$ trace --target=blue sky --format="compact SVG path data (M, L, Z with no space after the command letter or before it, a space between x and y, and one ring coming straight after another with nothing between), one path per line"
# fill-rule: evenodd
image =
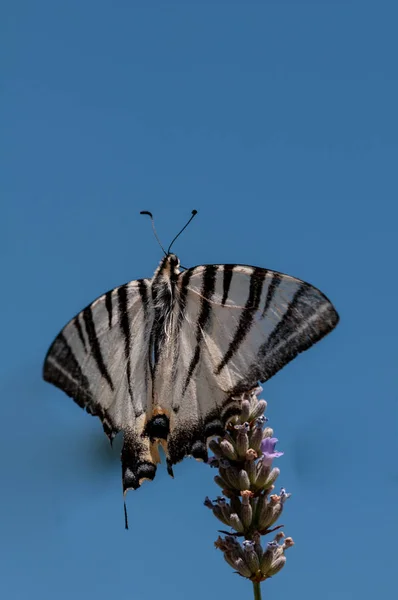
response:
M167 244L195 207L200 213L174 247L184 265L231 262L257 265L283 271L313 283L330 297L342 317L337 330L274 377L264 387L270 422L280 440L280 483L293 493L283 518L285 532L296 539L285 570L263 586L265 598L297 594L322 600L381 597L395 588L397 517L397 369L396 278L398 107L396 28L398 9L395 2L173 2L16 0L3 4L0 35L3 52L0 257L3 283L0 395L2 405L1 476L0 590L7 599L150 599L251 598L250 585L233 574L213 546L218 525L201 500L218 492L208 468L188 459L176 467L174 482L161 468L155 481L128 496L130 532L124 531L119 455L111 451L98 421L86 415L64 394L41 381L41 365L49 344L68 319L99 294L130 279L151 276L162 254L139 210L153 210L161 239Z

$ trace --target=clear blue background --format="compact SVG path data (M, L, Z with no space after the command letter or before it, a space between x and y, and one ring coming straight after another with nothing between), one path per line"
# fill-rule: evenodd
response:
M203 263L240 262L278 269L316 284L333 300L342 318L336 331L265 384L269 420L279 438L281 482L293 494L283 517L284 531L296 539L285 570L263 586L265 598L295 596L324 599L378 598L396 590L397 532L397 272L396 268L398 123L396 2L284 2L174 2L14 0L3 3L0 37L3 49L1 225L0 237L2 329L0 371L1 424L0 449L1 473L0 591L5 599L154 599L251 598L251 584L233 574L213 546L219 524L202 504L203 497L218 493L209 468L189 459L176 467L174 482L161 467L155 482L128 496L131 531L124 531L118 450L112 453L98 421L84 414L66 395L41 381L41 363L51 341L68 319L102 292L131 279L151 276L162 254L140 209L153 210L161 239L167 244L195 207L200 213L174 247L185 267Z

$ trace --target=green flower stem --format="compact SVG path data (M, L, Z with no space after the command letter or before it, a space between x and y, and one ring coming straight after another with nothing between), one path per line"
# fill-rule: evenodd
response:
M262 599L261 592L260 583L253 582L254 600L260 600Z

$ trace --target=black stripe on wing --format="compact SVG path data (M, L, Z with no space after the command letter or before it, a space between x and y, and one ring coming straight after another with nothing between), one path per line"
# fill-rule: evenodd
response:
M225 304L228 298L228 295L232 279L233 273L233 272L235 265L233 264L228 264L223 266L223 290L222 305L226 305Z
M92 354L94 358L98 368L101 374L106 380L111 390L114 391L114 385L111 378L105 363L97 335L94 322L92 310L90 305L83 310L83 318Z
M183 395L188 387L195 369L200 359L201 345L203 342L203 333L210 319L211 313L211 307L210 302L215 290L216 275L218 268L216 265L207 265L204 267L201 293L201 303L199 316L196 329L196 345L194 354L191 360L182 393Z
M137 279L138 286L138 290L141 297L144 314L145 318L147 316L148 312L148 293L147 284L146 280L142 279L138 280Z
M138 291L140 295L143 309L145 324L147 326L149 318L149 297L150 287L146 279L137 280L138 286ZM145 380L148 381L148 373L149 371L152 378L153 374L151 355L151 346L148 342L148 359L144 362L145 376Z
M185 315L186 306L188 291L188 287L190 279L192 275L192 271L186 270L181 276L180 292L179 297L179 311L177 321L177 328L176 335L178 335L184 319Z
M75 315L77 316L73 319L73 323L76 329L80 340L85 351L87 352L87 348L82 329L79 318L80 315Z
M110 330L112 327L113 305L113 301L112 296L113 290L109 290L105 295L105 306L107 311L108 317L108 324Z
M44 380L55 385L73 398L80 407L84 408L93 401L88 379L83 373L79 364L62 331L54 341L49 350L45 359L43 370L43 376Z
M263 319L267 317L270 306L277 290L279 286L282 281L282 275L274 271L271 276L271 282L269 285L265 302L261 317Z
M126 365L126 372L129 392L131 400L133 404L133 395L131 383L131 366L130 361L131 341L130 325L128 311L128 284L124 284L118 288L117 293L118 297L119 319L120 327L124 340L124 354Z
M238 326L236 330L233 338L222 360L216 370L216 374L219 374L239 349L246 337L250 329L260 302L266 271L260 268L253 268L253 271L250 277L249 292L245 307L241 314Z

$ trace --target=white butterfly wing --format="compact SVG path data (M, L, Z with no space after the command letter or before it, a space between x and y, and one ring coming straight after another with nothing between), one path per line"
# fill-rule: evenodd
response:
M52 383L64 391L91 414L98 415L103 423L105 432L112 438L117 432L130 426L146 412L151 393L151 380L146 353L141 350L148 346L146 325L152 317L144 312L146 305L143 301L149 285L148 280L134 281L114 289L101 296L72 319L63 329L54 341L47 354L44 365L43 376L45 380Z
M216 362L215 372L222 387L230 394L238 393L256 385L257 380L266 381L296 356L316 343L337 325L339 318L333 306L323 293L311 285L296 278L270 270L241 265L200 266L194 269L188 283L188 289L199 298L205 298L211 307L211 317L202 329L206 348ZM214 290L210 295L206 281L214 277Z

